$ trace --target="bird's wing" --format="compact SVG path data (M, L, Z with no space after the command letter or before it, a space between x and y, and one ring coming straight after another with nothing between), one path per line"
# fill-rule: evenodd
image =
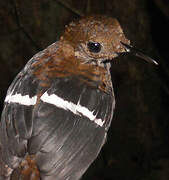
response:
M97 156L101 148L105 141L107 129L108 129L112 116L114 105L114 96L109 95L97 89L90 87L83 83L79 83L78 78L71 77L67 78L56 78L47 89L42 88L39 81L34 77L30 67L34 63L36 63L36 56L30 60L24 69L15 79L9 89L6 98L0 126L0 134L1 152L0 156L8 167L14 169L22 164L20 171L22 175L29 176L28 180L32 177L28 172L34 173L34 176L39 175L37 171L36 166L40 171L40 176L45 180L54 180L54 178L66 180L68 178L74 180L79 179L84 172ZM27 169L23 169L30 164L33 170ZM17 180L17 172L13 175ZM38 96L38 95L41 91L43 93Z
M26 65L22 71L18 74L10 86L7 93L5 100L4 107L1 118L0 127L0 165L1 169L0 173L0 177L7 178L15 167L17 167L25 156L27 152L28 141L32 135L33 121L33 117L32 117L34 106L36 103L37 98L36 98L38 91L40 91L39 81L33 76L33 70L31 67L44 55L46 50L40 52L33 57ZM56 46L55 44L50 46Z
M29 153L33 154L37 153L36 158L38 166L44 176L48 176L48 180L57 177L57 179L66 179L68 178L74 180L79 179L84 172L97 156L101 148L105 141L107 131L105 126L111 121L112 104L114 100L112 97L98 90L89 87L80 83L75 79L62 78L55 81L52 85L40 98L40 103L36 107L34 115L34 123L32 136L29 142Z

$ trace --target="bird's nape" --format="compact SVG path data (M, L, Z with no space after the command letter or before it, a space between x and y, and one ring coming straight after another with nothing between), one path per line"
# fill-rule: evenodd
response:
M159 64L153 59L147 55L145 55L142 51L138 49L133 47L130 45L123 42L120 42L124 47L126 49L126 53L129 53L142 59L148 62L149 63L151 63L157 65Z

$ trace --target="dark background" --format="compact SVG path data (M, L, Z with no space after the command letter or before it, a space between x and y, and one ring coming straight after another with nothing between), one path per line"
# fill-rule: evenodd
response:
M117 58L112 64L112 76L116 100L116 108L114 117L108 135L107 142L98 158L87 171L82 180L169 180L169 81L169 9L169 0L99 0L59 0L7 0L5 1L0 1L0 103L0 108L2 111L3 102L7 89L13 79L31 57L38 52L57 40L64 29L64 26L72 20L79 17L84 14L103 14L115 17L120 21L126 35L133 45L141 49L159 62L158 67L131 56Z

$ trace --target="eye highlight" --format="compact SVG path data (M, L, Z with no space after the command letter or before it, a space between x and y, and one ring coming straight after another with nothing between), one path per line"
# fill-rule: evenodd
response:
M101 47L102 47L100 43L96 42L88 42L87 46L90 52L95 53L99 53L101 51Z

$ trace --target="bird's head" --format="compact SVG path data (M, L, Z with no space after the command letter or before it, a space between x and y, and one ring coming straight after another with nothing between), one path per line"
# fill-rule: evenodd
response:
M64 33L62 37L61 36L61 41L63 41L70 45L70 50L72 47L75 56L79 59L80 59L85 63L91 63L99 65L102 65L103 61L108 60L110 60L118 56L118 53L124 52L126 51L125 47L119 42L124 42L125 44L129 44L130 42L125 36L121 27L117 20L113 18L104 16L90 16L81 19L80 21L70 23L66 28Z
M82 63L94 64L99 66L104 67L104 61L111 60L118 56L119 54L124 53L131 53L136 56L138 56L147 61L155 63L152 59L142 53L131 46L130 45L130 41L126 38L120 25L118 21L114 18L109 17L105 16L101 16L91 16L85 17L77 21L71 23L66 27L65 31L61 37L60 40L62 44L66 44L65 49L65 54L71 55L82 61Z

